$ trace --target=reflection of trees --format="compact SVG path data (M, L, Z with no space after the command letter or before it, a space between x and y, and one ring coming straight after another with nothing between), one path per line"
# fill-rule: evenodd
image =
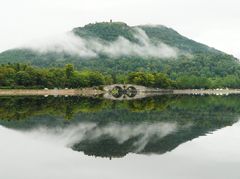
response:
M0 97L0 118L5 120L0 120L0 124L10 128L23 129L27 130L37 126L46 126L51 128L60 127L65 128L70 125L76 126L89 121L96 123L96 127L92 129L93 131L87 131L91 134L94 130L99 130L101 135L97 138L91 139L87 137L83 140L79 141L73 145L73 149L79 151L83 151L85 154L104 157L121 157L131 152L136 153L145 153L143 154L156 153L161 154L172 150L182 143L223 127L231 125L238 120L240 111L240 96L231 95L229 96L166 96L154 97L132 101L112 101L99 98L67 97L69 98L59 97L56 98L52 97L47 98L41 97ZM133 136L129 135L127 140L121 143L117 142L116 138L108 134L102 133L100 129L104 128L113 124L118 124L118 126L130 126L134 129L143 124L151 124L158 125L157 122L170 123L176 123L179 128L176 132L167 135L163 137L154 136L148 140L144 148L140 151L136 150L136 141L144 135L145 130L141 134ZM118 135L126 135L126 133L120 131ZM16 120L18 119L29 119L27 120Z
M135 112L134 115L139 115L135 113L151 112L163 114L168 115L168 114L180 116L184 115L186 119L196 113L202 113L195 118L200 118L214 114L220 120L225 114L229 115L240 112L240 96L181 96L165 95L167 96L153 97L128 101L112 101L100 98L74 97L36 97L0 97L0 115L1 119L13 120L26 119L35 116L46 115L61 116L67 119L72 119L79 114L84 113L90 116L98 113L98 117L108 112L116 114L119 110L121 115L115 119L119 119L126 116L122 111L129 112L127 113ZM103 119L107 119L112 116L102 116Z
M132 111L138 112L149 111L161 111L166 109L176 98L172 96L163 96L160 98L153 98L155 97L150 98L146 98L138 100L133 100L128 102L128 108Z
M96 112L102 110L108 106L108 102L98 98L71 97L66 98L62 97L50 97L46 98L42 97L0 97L0 119L14 120L25 119L34 116L44 115L49 114L55 116L62 116L66 118L66 119L70 119L74 117L77 113L86 112Z
M36 116L50 114L54 116L61 116L67 119L71 119L79 113L88 113L99 112L105 110L110 110L113 108L121 109L125 109L136 112L153 111L160 111L165 109L175 98L169 97L155 98L149 98L133 101L126 101L118 102L107 100L100 98L73 97L46 97L36 97L0 97L0 113L1 119L14 120L24 119L29 118L32 116Z

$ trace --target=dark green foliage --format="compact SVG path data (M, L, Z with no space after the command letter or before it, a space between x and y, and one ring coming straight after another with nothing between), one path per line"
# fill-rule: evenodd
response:
M54 87L60 88L71 87L69 88L89 87L103 85L109 82L109 77L102 74L102 73L95 71L75 71L73 65L68 64L63 68L52 68L48 69L33 67L29 65L17 64L10 64L6 65L0 65L0 88L7 88L5 87L12 88L42 88L46 87L51 88L56 88Z
M137 40L134 36L134 29L130 27L126 24L121 22L117 22L111 23L104 22L102 23L89 24L83 27L74 28L73 31L76 34L82 37L89 38L96 38L107 41L112 41L116 40L119 36L121 36L131 41L137 41Z
M29 65L15 64L9 64L7 65L2 65L0 68L0 77L1 81L0 86L1 87L11 86L12 88L21 87L26 87L30 88L34 86L41 88L45 87L52 88L56 87L61 88L67 87L72 88L86 87L99 86L107 84L118 83L126 83L124 82L152 87L169 88L173 87L174 82L165 75L161 73L156 73L136 72L121 76L113 76L101 73L97 71L78 71L74 70L74 66L72 64L68 64L63 68L52 68L48 69L33 67Z
M66 78L68 79L72 78L74 70L74 68L72 64L67 64L65 67Z
M162 88L170 88L174 87L174 82L168 78L165 74L161 73L155 73L137 72L133 72L128 75L128 82L134 84L146 86Z
M214 77L212 78L198 75L190 75L180 74L174 77L175 80L171 79L168 74L156 72L152 73L143 71L133 72L126 74L115 75L91 70L81 70L83 71L74 70L74 66L72 64L68 64L64 67L60 68L40 68L18 63L19 64L9 64L0 66L0 88L5 88L7 89L16 88L74 88L89 87L105 85L116 83L126 83L158 88L168 89L181 88L179 89L200 88L240 88L240 78L236 75L229 75L221 77Z

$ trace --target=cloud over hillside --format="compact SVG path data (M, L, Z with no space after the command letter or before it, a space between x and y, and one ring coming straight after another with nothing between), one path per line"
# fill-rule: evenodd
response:
M132 42L125 38L120 36L115 41L111 42L104 41L95 38L85 39L76 35L72 32L70 32L53 37L45 39L35 41L32 43L25 44L23 47L28 48L41 53L54 52L58 53L63 52L72 55L77 55L81 57L91 58L96 57L100 54L104 54L110 57L133 56L145 57L166 58L172 58L177 57L178 53L178 49L167 45L159 41L157 44L152 43L148 36L143 30L139 28L135 28L134 38L135 37L139 43Z

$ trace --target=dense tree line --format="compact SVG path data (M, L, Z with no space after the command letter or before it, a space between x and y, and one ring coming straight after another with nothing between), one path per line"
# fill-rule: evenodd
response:
M152 87L170 88L176 87L176 86L175 82L169 79L165 74L161 73L156 73L138 72L133 72L129 74L128 75L128 80L126 80L130 83L140 85Z
M8 64L0 66L0 88L77 88L98 86L111 84L118 83L125 83L141 85L149 87L162 88L168 88L175 89L173 88L185 89L191 88L195 89L204 88L240 88L240 79L238 75L228 75L221 77L207 77L195 75L188 75L182 74L172 77L168 73L158 72L146 72L142 71L132 72L126 74L116 73L115 74L98 72L99 71L87 70L82 70L80 71L76 70L72 64L68 64L64 67L54 68L44 68L34 67L29 65L16 63L17 64Z
M0 66L0 87L19 88L23 87L32 88L46 88L44 87L53 88L64 88L68 87L71 88L86 87L103 85L107 83L111 83L111 79L108 76L96 71L76 71L72 65L68 64L63 68L52 68L48 69L44 68L39 68L28 65L22 64L16 63L18 64L9 64Z

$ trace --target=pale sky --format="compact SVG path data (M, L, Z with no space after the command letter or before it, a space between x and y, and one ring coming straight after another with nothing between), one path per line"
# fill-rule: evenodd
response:
M19 46L32 40L50 36L68 31L75 27L82 26L89 23L113 20L114 21L123 21L130 25L149 24L161 24L173 28L183 35L221 50L240 58L240 0L148 0L0 0L0 52L15 47Z

